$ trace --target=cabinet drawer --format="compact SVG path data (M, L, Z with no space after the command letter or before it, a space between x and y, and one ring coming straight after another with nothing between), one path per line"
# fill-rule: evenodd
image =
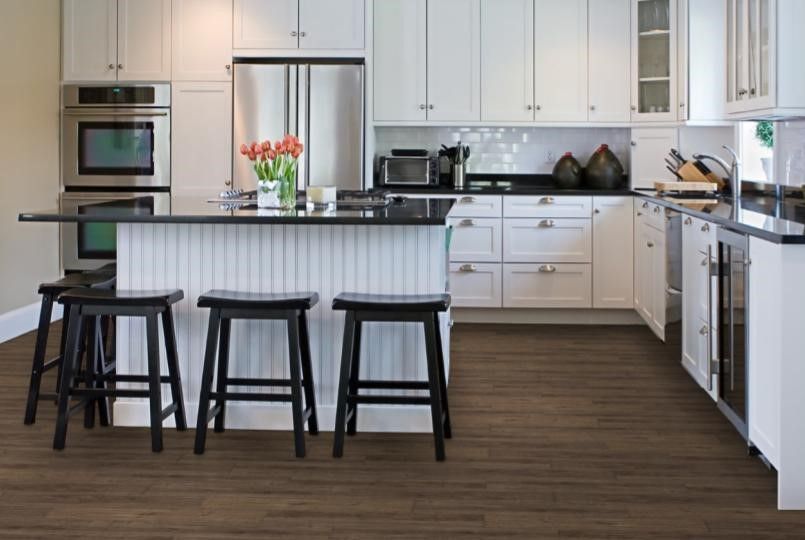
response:
M450 245L450 260L460 262L468 261L477 262L501 262L502 252L502 219L486 218L449 218L448 223L453 229Z
M576 196L506 196L503 200L503 217L522 218L540 217L555 218L590 218L592 214L592 197Z
M502 264L490 264L450 263L449 288L452 299L451 306L456 307L479 308L500 308L502 304Z
M503 308L592 308L592 299L591 264L543 264L539 265L523 264L503 264Z
M502 217L502 196L486 196L466 195L458 197L449 214L450 217Z
M504 219L503 248L503 262L546 262L569 263L591 263L592 242L591 219L560 219L546 218L542 219Z

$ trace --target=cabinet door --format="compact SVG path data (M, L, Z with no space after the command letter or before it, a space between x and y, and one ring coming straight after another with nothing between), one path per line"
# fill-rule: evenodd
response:
M450 218L447 223L453 228L450 246L450 260L460 262L500 262L502 255L502 220L486 218Z
M481 94L481 121L516 122L529 122L534 120L534 0L482 0L481 32L484 45L481 54L482 89Z
M234 0L233 48L238 49L298 49L299 11L298 0Z
M451 263L450 266L449 287L452 300L451 303L452 307L482 308L502 308L502 264Z
M373 52L374 120L379 121L426 121L427 85L426 51L427 27L427 0L375 0L373 16Z
M652 250L653 245L651 229L643 219L640 219L636 232L635 259L635 306L639 314L649 326L651 326L653 307L652 280Z
M117 76L117 0L63 0L63 59L62 77L64 81L115 81Z
M118 79L128 81L171 81L171 0L118 0Z
M299 46L303 49L364 49L364 0L299 0Z
M676 121L677 86L676 58L677 52L676 33L677 19L676 0L632 0L632 98L633 102L632 121Z
M480 0L442 0L427 2L427 117L429 121L480 121L481 62L480 57L481 46ZM400 47L401 43L396 43L395 47Z
M556 122L569 121L587 121L588 82L587 75L587 0L535 0L535 87L536 121Z
M504 196L503 201L503 217L530 218L577 218L590 219L592 211L592 197L582 196L532 196L519 195L515 196Z
M678 130L674 128L641 128L632 130L631 153L631 182L633 188L654 188L654 181L661 180L677 180L666 168L664 161L670 150L678 146Z
M631 49L630 32L630 0L590 0L589 5L589 28L588 32L589 46L589 121L594 122L629 122L631 117L630 104L630 85L623 83L630 78Z
M593 225L593 308L633 309L634 305L633 276L633 265L623 263L633 260L634 232L632 197L595 197L594 202Z
M503 308L592 308L591 292L591 269L589 264L503 264Z
M747 40L750 53L747 58L749 65L748 73L749 77L749 100L752 104L752 109L772 108L775 104L771 98L772 64L774 43L771 41L772 33L771 25L773 24L772 0L747 0L747 9L748 33Z
M651 259L650 294L652 300L651 319L650 327L661 340L665 341L666 311L667 302L666 287L666 243L665 232L649 226L648 231L649 246Z
M232 71L232 0L173 0L172 34L172 72L174 81L231 81Z
M232 87L229 82L213 82L205 83L175 82L172 86L172 188L173 194L188 193L211 196L230 188L232 176Z

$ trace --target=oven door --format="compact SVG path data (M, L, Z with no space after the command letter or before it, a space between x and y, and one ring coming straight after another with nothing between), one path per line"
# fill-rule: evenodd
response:
M65 109L62 114L62 177L64 187L170 187L170 125L169 108L96 109Z
M62 251L61 249L62 266L65 271L79 271L95 269L116 259L116 227L115 223L90 222L88 223L62 223L61 228ZM170 211L170 194L166 192L96 193L73 193L61 193L61 213L88 216L119 215L167 215Z

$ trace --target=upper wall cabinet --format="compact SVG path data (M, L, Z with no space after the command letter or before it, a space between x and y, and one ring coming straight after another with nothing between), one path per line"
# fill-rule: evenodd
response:
M632 121L677 121L677 64L676 60L677 52L676 30L677 26L677 0L632 0L632 101Z
M232 0L173 0L172 35L172 78L176 81L229 81L232 75Z
M234 0L234 30L233 45L236 49L364 49L364 0Z
M589 93L589 122L629 122L631 117L630 104L630 85L624 82L630 80L630 22L631 0L590 0L589 4L588 65Z
M68 81L169 81L171 76L171 0L64 0L63 17L63 80Z
M805 115L805 72L802 68L802 52L805 48L805 33L802 29L802 22L805 18L805 3L801 0L727 0L727 112L735 118L758 118L800 116Z

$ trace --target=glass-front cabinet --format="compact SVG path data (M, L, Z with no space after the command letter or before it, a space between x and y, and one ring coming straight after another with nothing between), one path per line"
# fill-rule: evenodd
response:
M728 69L727 112L741 112L775 107L773 82L775 77L772 62L774 55L772 34L773 26L774 0L727 0L728 17L727 30Z
M677 0L632 0L632 34L633 38L632 55L632 121L675 121L677 117L676 105L677 101L677 68Z

